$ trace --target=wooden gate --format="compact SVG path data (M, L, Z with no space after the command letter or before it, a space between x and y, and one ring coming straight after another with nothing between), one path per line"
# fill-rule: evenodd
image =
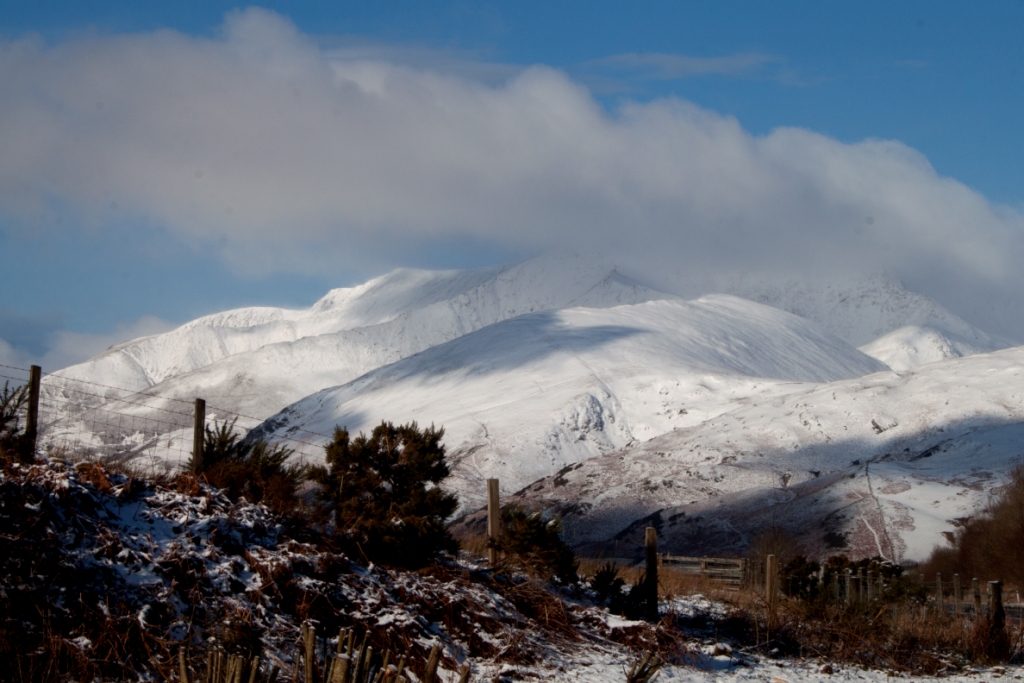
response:
M661 564L670 566L681 573L694 575L707 580L723 584L730 590L738 590L749 583L748 570L748 562L744 559L738 559L661 555Z

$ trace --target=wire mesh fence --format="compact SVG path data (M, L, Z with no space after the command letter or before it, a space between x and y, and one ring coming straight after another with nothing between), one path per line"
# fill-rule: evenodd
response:
M260 418L246 415L208 404L200 423L197 419L194 400L165 396L148 387L140 390L109 385L57 374L41 374L38 390L38 415L35 434L35 454L50 457L129 463L138 469L170 471L187 468L192 457L195 434L198 429L215 431L226 425L230 426L241 440L260 438L262 433L249 433L264 421ZM329 436L299 429L291 435L272 435L270 441L289 450L291 460L302 463L319 462ZM10 389L30 385L31 369L0 364L0 381ZM28 423L28 404L20 407L16 419L23 429Z

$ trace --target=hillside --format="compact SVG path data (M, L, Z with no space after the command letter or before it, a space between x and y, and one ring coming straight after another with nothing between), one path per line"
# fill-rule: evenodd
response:
M562 262L541 258L512 267L465 271L396 271L358 287L332 291L305 312L263 308L240 309L198 319L170 332L122 344L83 364L57 372L46 383L50 392L62 390L61 378L91 381L145 393L160 398L190 401L197 396L207 397L214 406L261 419L318 390L346 383L370 371L500 321L528 313L580 305L603 307L672 297L638 285L614 271L578 260Z
M617 553L636 553L639 531L626 529L640 519L663 528L667 545L691 552L744 551L758 533L773 527L787 530L810 554L842 551L858 555L881 555L896 560L921 559L965 518L987 502L988 492L1024 455L1024 391L1024 351L1022 347L926 365L902 374L883 372L864 377L816 385L777 387L758 396L737 400L733 409L689 428L670 431L639 446L603 455L533 484L519 494L520 501L566 513L566 530L573 542Z
M772 308L729 296L709 296L692 302L662 301L604 309L580 308L526 315L488 327L367 374L353 382L312 395L269 419L257 432L270 439L300 429L328 435L336 424L367 431L383 419L445 425L447 444L457 465L455 486L465 501L479 500L484 478L497 476L516 489L568 465L632 444L637 444L672 429L702 422L742 398L761 395L783 384L823 382L884 370L884 366L805 320Z
M999 345L978 330L967 336L930 326L910 325L896 330L860 347L861 351L879 360L898 372L915 368L923 364L997 350Z

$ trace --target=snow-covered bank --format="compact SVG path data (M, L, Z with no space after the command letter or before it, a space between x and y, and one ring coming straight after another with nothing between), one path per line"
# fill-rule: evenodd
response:
M374 647L402 648L412 671L418 672L431 645L443 645L442 678L449 679L459 664L470 664L473 681L551 680L622 683L624 669L645 650L656 650L667 660L662 679L686 681L880 681L894 672L870 671L799 657L765 658L747 643L729 641L727 621L734 608L698 595L678 597L662 604L663 621L657 625L622 619L595 605L588 593L561 590L514 575L495 575L471 557L451 558L415 573L362 564L320 547L309 525L291 526L259 506L230 501L218 492L184 478L154 484L92 466L55 463L26 467L12 466L0 472L0 520L3 524L0 589L0 662L10 670L67 665L69 674L92 680L163 680L177 673L177 652L184 646L192 673L201 673L205 646L211 636L231 648L256 648L265 661L292 672L301 621L315 622L319 634L333 635L343 626L368 632ZM1018 669L990 670L948 676L942 680L979 681L999 676L1019 676ZM822 673L823 663L834 673Z

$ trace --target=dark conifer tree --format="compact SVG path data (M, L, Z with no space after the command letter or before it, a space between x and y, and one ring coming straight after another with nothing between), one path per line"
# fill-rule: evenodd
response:
M362 433L352 440L347 429L336 428L332 442L325 447L326 467L316 469L312 476L324 486L322 497L333 506L337 531L350 549L373 561L397 566L414 567L428 563L441 551L458 549L448 530L447 521L458 505L456 496L445 492L438 486L450 473L442 440L444 430L432 426L421 430L415 422L399 426L383 421L368 437Z

